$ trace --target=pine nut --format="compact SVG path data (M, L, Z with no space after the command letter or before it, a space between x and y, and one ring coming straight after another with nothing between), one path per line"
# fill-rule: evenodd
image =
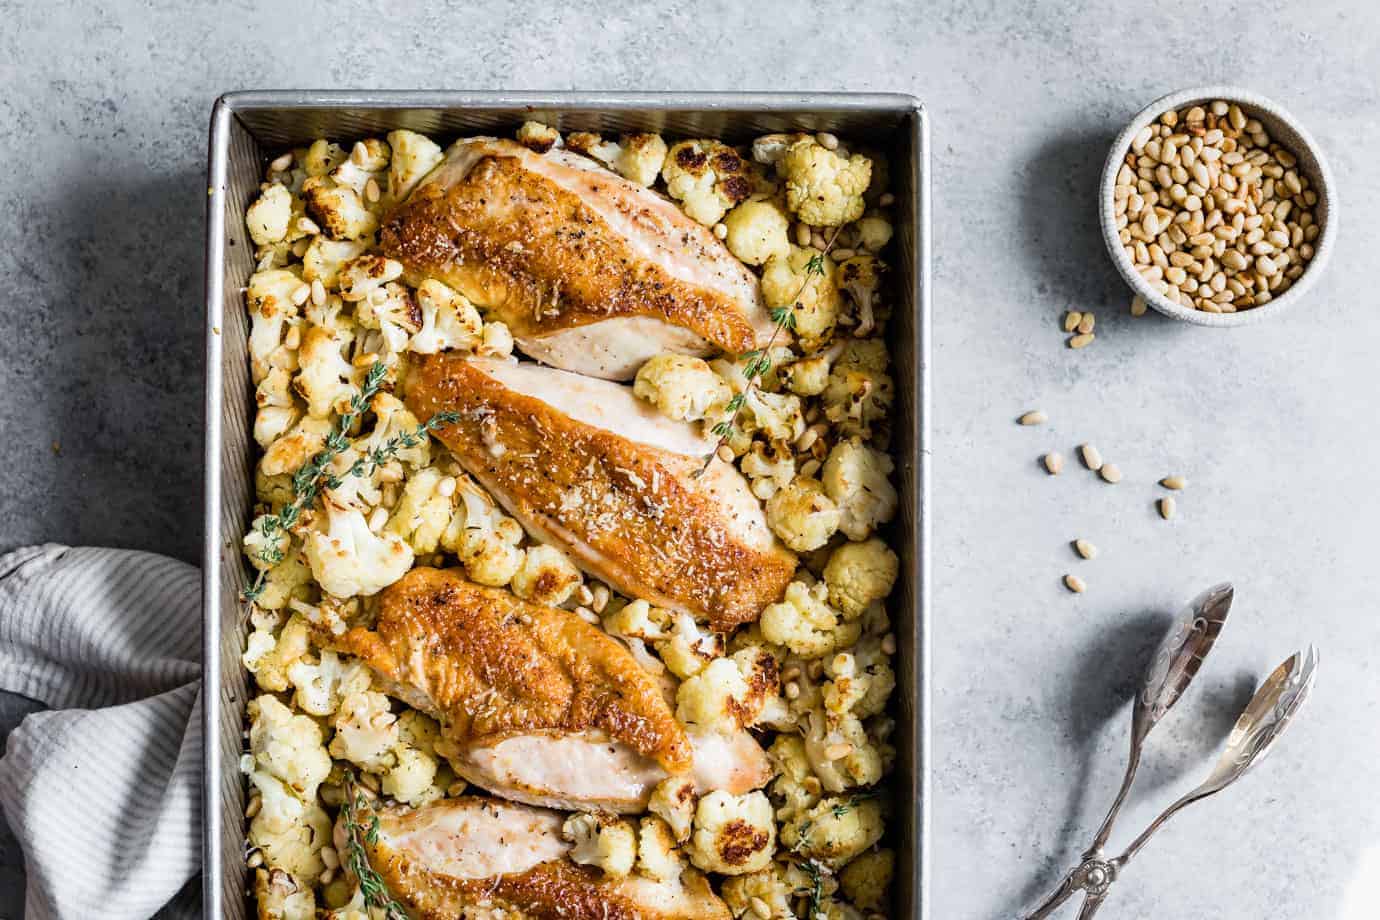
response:
M1089 541L1080 538L1074 541L1075 548L1079 555L1084 559L1090 560L1096 557L1098 551L1096 546Z
M1068 333L1072 333L1078 326L1082 318L1082 313L1075 311L1068 311L1065 316L1063 324L1063 330Z
M1158 503L1158 507L1160 515L1163 519L1168 520L1175 516L1176 508L1176 504L1175 499L1171 496L1166 496L1159 499Z
M1037 410L1032 410L1023 414L1018 420L1021 425L1030 426L1042 424L1047 421L1047 417L1044 412Z
M1145 300L1141 295L1137 294L1131 299L1130 310L1131 315L1137 317L1142 316L1146 313L1147 307Z
M1044 455L1043 459L1043 463L1047 471L1051 475L1057 475L1062 471L1064 464L1064 459L1061 454L1055 452L1051 452Z
M1178 491L1184 489L1187 484L1187 480L1183 477L1179 475L1172 475L1164 478L1160 481L1160 485L1167 489Z
M1080 453L1084 463L1091 471L1099 471L1103 466L1103 460L1097 448L1091 444L1084 444L1080 446Z
M853 749L853 745L847 742L841 742L826 747L824 752L826 759L832 761L842 759L852 753Z
M1095 326L1095 317L1093 313L1089 312L1083 314L1081 319L1077 326L1078 333L1091 333Z
M825 132L816 133L816 141L824 148L831 151L837 150L839 144L839 140L837 136L831 133Z
M1109 463L1104 463L1099 470L1100 475L1106 482L1114 484L1120 482L1122 478L1122 474L1119 468L1115 464Z
M883 638L881 645L882 652L886 655L891 656L896 654L897 648L897 641L894 633L887 633Z
M1063 579L1065 585L1068 590L1074 593L1080 594L1085 592L1086 588L1086 584L1083 579L1076 575L1072 574L1066 574Z
M1068 344L1071 349L1081 349L1087 346L1093 342L1095 337L1094 333L1083 333L1070 338Z
M727 444L723 444L717 449L716 454L720 460L726 463L731 463L734 459L734 454L732 449Z

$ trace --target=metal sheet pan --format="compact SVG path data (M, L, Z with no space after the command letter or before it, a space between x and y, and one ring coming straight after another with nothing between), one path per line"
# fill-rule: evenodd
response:
M241 919L247 915L243 809L245 790L238 768L248 684L240 660L247 626L239 598L247 578L238 548L253 500L252 388L245 351L249 325L241 295L253 267L252 248L243 231L245 210L255 195L269 155L324 135L342 141L404 127L445 139L469 133L506 133L529 117L569 130L662 132L674 136L713 136L737 143L766 132L791 130L830 131L889 153L897 202L893 286L898 300L891 328L897 392L893 453L899 474L901 509L889 538L902 558L902 578L890 606L900 645L896 709L898 760L892 790L906 811L890 818L898 854L895 917L928 918L929 688L930 567L929 563L930 269L929 132L927 114L917 100L905 95L714 93L561 93L256 91L227 94L215 102L210 125L206 274L206 389L204 599L204 917Z

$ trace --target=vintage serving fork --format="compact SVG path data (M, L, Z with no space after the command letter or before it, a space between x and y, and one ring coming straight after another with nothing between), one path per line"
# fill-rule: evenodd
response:
M1110 810L1080 864L1068 873L1056 890L1024 919L1033 920L1047 918L1079 889L1086 893L1078 920L1094 917L1119 873L1159 828L1183 807L1225 789L1263 759L1302 704L1313 684L1318 658L1311 645L1305 654L1296 653L1280 665L1261 685L1236 722L1224 750L1207 779L1165 809L1120 855L1107 860L1102 851L1118 814L1133 783L1146 737L1186 690L1219 635L1235 592L1230 584L1220 584L1200 594L1187 607L1159 647L1144 686L1134 701L1129 763L1123 782Z

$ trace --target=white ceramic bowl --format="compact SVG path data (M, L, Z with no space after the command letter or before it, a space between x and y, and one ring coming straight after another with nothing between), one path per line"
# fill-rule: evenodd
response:
M1268 99L1244 89L1228 86L1206 86L1179 91L1162 97L1144 108L1113 142L1101 176L1099 204L1102 231L1109 254L1128 285L1159 313L1199 325L1225 327L1252 324L1284 311L1304 299L1328 262L1336 235L1337 212L1331 175L1321 151L1307 130L1282 107ZM1314 257L1288 290L1261 306L1233 313L1212 313L1179 305L1161 294L1136 271L1119 238L1114 210L1114 189L1117 174L1136 134L1169 110L1178 110L1197 104L1205 105L1217 100L1238 104L1247 115L1260 121L1271 138L1297 156L1299 171L1306 176L1319 198L1312 211L1320 230L1314 244Z

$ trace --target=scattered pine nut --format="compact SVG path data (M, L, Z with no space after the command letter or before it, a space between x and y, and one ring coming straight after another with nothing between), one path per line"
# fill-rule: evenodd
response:
M853 749L853 744L846 742L842 742L830 745L824 751L826 759L831 761L842 759L852 753Z
M1089 470L1097 471L1101 469L1103 465L1103 461L1099 451L1095 446L1089 443L1080 446L1080 452L1084 463Z
M1106 482L1114 484L1122 480L1122 474L1119 468L1115 464L1109 463L1104 463L1099 470L1100 475Z
M1082 319L1082 313L1070 310L1066 314L1063 324L1063 330L1067 333L1073 333L1077 328Z
M1139 317L1144 315L1147 311L1147 306L1146 302L1142 296L1138 294L1132 298L1130 305L1130 314L1134 317Z
M1071 574L1066 574L1063 580L1065 585L1069 591L1079 594L1083 593L1086 589L1086 583L1079 576Z
M1163 519L1168 520L1175 516L1176 508L1176 500L1171 496L1165 496L1158 500L1158 506L1160 515Z
M1075 549L1082 558L1090 560L1096 557L1098 551L1096 546L1089 541L1080 538L1074 541Z
M1030 426L1042 424L1047 421L1047 417L1045 413L1039 410L1031 410L1022 415L1018 420L1021 425Z
M721 461L727 463L732 463L735 458L731 447L724 443L717 449L716 454Z
M1184 489L1187 485L1187 481L1184 477L1177 475L1172 475L1166 477L1160 481L1160 485L1167 489L1176 491Z
M1072 337L1068 342L1069 347L1073 349L1081 349L1092 343L1095 337L1094 333L1081 333Z
M1050 452L1043 456L1043 463L1047 471L1051 475L1057 475L1062 471L1064 464L1064 459L1061 454L1054 452Z
M1078 333L1087 334L1092 333L1095 327L1095 315L1090 312L1082 313L1081 319L1077 326Z

